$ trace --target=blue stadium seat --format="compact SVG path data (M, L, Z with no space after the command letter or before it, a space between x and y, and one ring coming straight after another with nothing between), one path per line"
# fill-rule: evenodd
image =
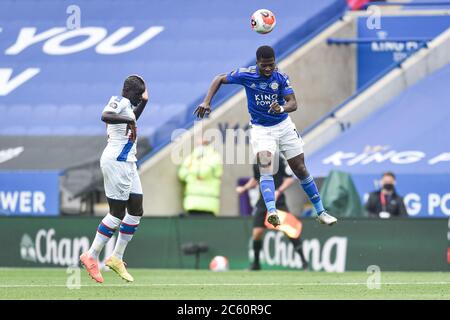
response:
M0 104L0 115L3 115L0 118L0 126L3 126L9 123L9 122L6 115L7 115L9 107L8 105L4 105Z
M97 125L88 125L82 126L77 128L79 136L80 135L104 135L105 137L107 136L106 131L106 126L101 124Z
M7 114L7 118L10 124L16 126L22 126L27 127L32 125L33 119L32 117L33 113L33 108L29 105L11 105L8 110Z
M72 126L64 125L66 126L56 126L52 128L52 134L55 135L63 135L72 136L77 135L81 135L83 134L79 132L79 127L74 125Z
M104 106L105 105L96 104L94 105L87 105L83 107L83 112L82 110L80 122L82 126L86 126L94 125L92 126L100 125L104 125L104 124L101 120L102 113ZM108 101L106 99L105 106ZM108 99L109 101L109 96Z
M43 126L52 126L57 124L57 113L59 109L57 105L46 104L44 105L38 105L33 109L32 118L32 126L40 127Z
M47 126L37 125L35 126L29 127L27 130L27 135L37 136L42 135L51 135L52 133L52 128L51 126Z
M60 106L60 107L55 115L56 119L56 127L73 126L78 126L83 124L83 113L84 109L82 105L63 105L65 106Z
M156 132L157 128L153 126L139 126L138 129L138 135L139 137L143 136L147 137L151 136Z
M12 125L8 126L1 126L0 129L0 134L5 135L11 135L18 136L27 135L27 131L26 127L22 126L19 126Z

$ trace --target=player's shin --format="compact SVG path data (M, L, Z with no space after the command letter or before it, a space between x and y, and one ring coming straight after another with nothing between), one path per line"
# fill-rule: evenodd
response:
M263 197L267 210L270 213L276 212L275 199L275 188L273 176L268 174L266 175L261 175L260 180L260 185L261 193Z
M317 187L312 176L309 175L309 176L302 180L301 181L301 185L306 194L313 205L318 215L320 215L325 210Z
M107 243L121 223L121 220L108 213L103 219L97 228L97 232L94 240L88 252L89 256L93 258L98 259L98 257L105 245Z
M259 265L260 263L260 252L262 248L262 240L253 240L253 247L254 255L254 259L253 263L256 265Z
M134 216L127 213L122 221L120 225L119 235L114 249L113 256L117 257L118 259L122 260L126 248L128 244L131 240L133 236L137 229L140 222L141 216Z
M298 238L289 238L294 247L294 249L300 256L302 263L302 269L307 269L308 267L308 263L304 255L302 244L302 241Z

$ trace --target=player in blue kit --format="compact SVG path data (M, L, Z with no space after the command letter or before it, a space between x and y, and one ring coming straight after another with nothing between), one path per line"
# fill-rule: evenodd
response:
M260 187L268 213L267 221L277 227L280 223L275 204L275 190L273 176L277 151L282 152L287 160L290 167L300 181L302 187L317 211L317 219L320 223L331 225L337 222L336 218L328 214L323 206L316 184L305 166L303 147L304 143L296 129L295 125L288 114L297 110L297 101L287 75L279 72L276 66L274 49L269 46L260 46L256 52L256 66L234 70L228 74L221 74L215 77L204 100L196 109L194 113L198 118L202 118L211 112L210 103L222 84L238 84L245 87L248 104L248 110L251 116L250 135L250 140L253 150L256 155L261 175L260 180Z

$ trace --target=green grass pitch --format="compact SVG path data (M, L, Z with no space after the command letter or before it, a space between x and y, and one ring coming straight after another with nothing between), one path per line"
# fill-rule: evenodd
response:
M367 284L369 274L362 272L333 273L290 271L261 271L257 272L241 271L232 271L217 273L205 270L130 269L130 273L135 277L135 283L127 284L111 271L103 271L105 282L100 285L91 280L84 269L80 269L81 286L77 289L67 289L67 280L76 280L77 271L71 274L66 273L66 269L48 269L6 268L0 270L0 299L185 299L190 300L215 299L263 299L297 300L306 299L443 299L450 299L450 272L381 272L381 287L377 289L368 289Z

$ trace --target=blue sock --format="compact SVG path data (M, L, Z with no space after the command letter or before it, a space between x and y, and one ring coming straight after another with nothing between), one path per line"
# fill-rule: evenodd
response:
M319 192L312 176L308 176L308 177L300 181L301 185L314 207L316 211L319 215L325 210L322 202L320 196Z
M267 210L269 213L274 212L276 211L275 200L275 187L273 177L272 175L261 175L260 180L260 189L266 206Z

